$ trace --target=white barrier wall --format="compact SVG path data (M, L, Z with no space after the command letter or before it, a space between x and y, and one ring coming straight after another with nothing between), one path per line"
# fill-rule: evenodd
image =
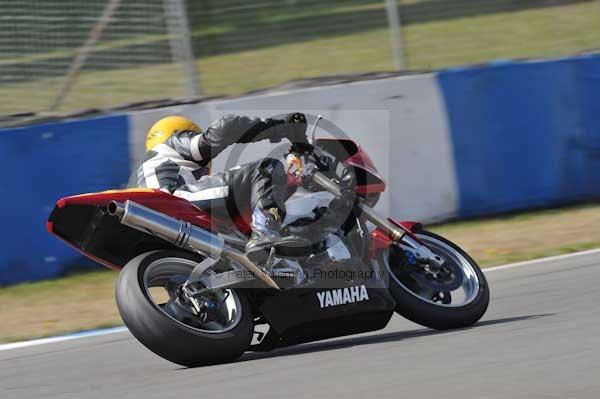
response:
M222 100L136 112L130 115L130 153L135 166L143 156L145 136L150 126L161 117L174 114L187 116L202 126L207 126L212 120L229 113L252 115L264 117L295 111L316 115L321 114L340 128L366 150L388 183L386 194L380 203L380 209L395 217L414 220L433 221L457 215L457 186L447 117L435 76L427 74L370 81L249 96L230 100ZM282 152L282 144L277 147L266 142L261 142L228 151L220 155L214 162L215 172L231 166L232 156L239 152L239 162L253 161L268 154ZM319 129L317 136L323 137L325 133Z

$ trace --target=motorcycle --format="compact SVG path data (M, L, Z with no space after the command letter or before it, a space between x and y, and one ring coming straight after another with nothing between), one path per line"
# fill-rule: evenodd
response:
M312 153L290 151L300 171L303 167L302 160L312 159L313 170L304 175L305 182L286 202L287 214L284 230L307 238L307 245L300 247L272 247L264 259L252 262L243 251L251 232L249 224L250 204L243 204L227 220L210 211L200 209L188 201L155 189L123 189L60 198L49 217L47 229L86 256L120 273L116 286L116 300L121 317L130 331L142 344L161 357L183 366L198 366L233 361L247 351L266 351L281 347L382 329L387 325L394 312L420 325L440 330L467 327L477 322L488 309L489 288L484 275L474 260L457 245L425 229L421 223L397 220L380 215L374 208L386 185L367 154L352 139L315 139L313 128ZM352 185L345 184L350 172Z

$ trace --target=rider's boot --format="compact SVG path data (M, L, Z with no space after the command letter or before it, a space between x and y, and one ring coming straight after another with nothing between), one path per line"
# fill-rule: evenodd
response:
M291 236L282 237L280 233L281 225L282 221L277 208L272 208L265 210L255 208L252 215L252 235L250 240L246 246L246 254L254 263L263 263L268 259L270 247L277 246L299 247L307 245L307 240L299 237Z

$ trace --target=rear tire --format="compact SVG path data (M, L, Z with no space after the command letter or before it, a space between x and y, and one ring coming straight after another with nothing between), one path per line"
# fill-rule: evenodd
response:
M125 324L134 336L145 346L158 355L170 361L184 366L193 367L228 362L236 359L249 347L253 333L253 319L250 304L243 292L238 290L234 292L241 304L241 318L234 327L224 332L204 332L171 318L151 297L145 284L145 273L148 266L164 258L175 258L198 262L202 260L199 256L185 251L162 250L141 254L126 264L121 272L116 285L116 300L120 314Z
M418 324L435 329L443 330L468 327L476 323L486 312L489 302L489 288L486 278L477 264L467 253L451 242L431 232L423 231L415 235L426 243L428 239L446 246L467 262L478 281L478 288L471 294L472 298L467 303L458 305L438 304L417 295L393 276L393 272L386 265L393 261L393 257L388 257L388 250L380 250L377 255L377 260L383 272L388 277L389 289L397 304L396 311L404 317Z

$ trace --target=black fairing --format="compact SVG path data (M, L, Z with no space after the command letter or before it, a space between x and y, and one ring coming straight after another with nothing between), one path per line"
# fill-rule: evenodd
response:
M121 224L118 219L107 214L105 207L85 205L75 205L62 208L55 207L48 220L53 223L53 233L59 236L79 250L98 259L102 260L118 268L123 267L129 260L142 253L160 249L171 249L176 248L167 242Z
M255 350L268 350L274 348L342 336L378 330L386 326L394 312L395 302L387 290L385 282L367 266L359 267L354 261L350 263L334 263L324 267L312 275L334 274L339 271L341 276L345 276L347 271L352 270L354 279L336 278L338 279L320 278L314 287L293 289L281 292L261 300L258 311L271 328L261 344L251 348ZM317 293L352 287L359 287L363 285L367 288L368 300L359 301L321 308Z

